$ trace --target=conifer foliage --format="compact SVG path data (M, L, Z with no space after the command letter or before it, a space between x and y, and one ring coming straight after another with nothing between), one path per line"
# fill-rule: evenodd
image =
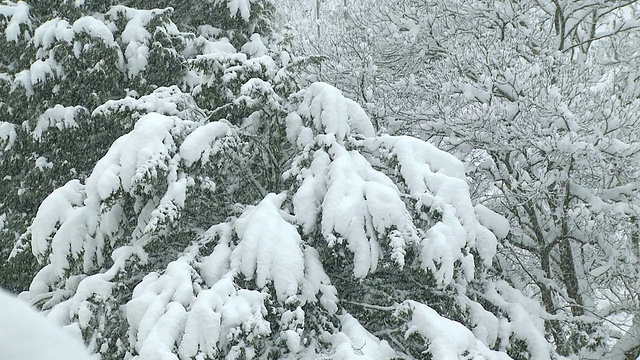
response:
M377 134L364 109L327 83L306 84L300 72L307 60L292 55L265 26L272 4L258 0L213 0L208 4L226 11L207 22L184 8L158 10L148 10L92 1L56 2L57 11L47 18L37 5L4 1L0 9L1 46L10 49L2 59L0 133L4 193L0 205L3 246L12 242L11 263L20 257L38 259L25 296L55 322L84 339L89 349L104 359L401 359L446 358L505 359L512 358L549 359L557 355L545 338L542 307L496 276L492 267L499 238L505 237L509 227L501 216L471 202L462 163L454 157L417 138Z

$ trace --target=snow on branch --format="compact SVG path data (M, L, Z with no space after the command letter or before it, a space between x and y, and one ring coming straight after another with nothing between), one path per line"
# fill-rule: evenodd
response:
M411 244L420 244L423 267L433 273L439 283L446 285L453 281L455 264L460 262L462 271L468 279L473 279L475 264L469 250L475 248L486 266L490 265L496 252L497 240L494 234L479 222L470 198L463 165L457 158L436 148L432 145L412 137L376 136L370 121L362 109L356 104L352 105L338 90L326 84L314 83L306 90L295 95L301 101L298 110L287 117L287 138L305 150L304 154L285 176L296 176L301 183L293 198L294 211L298 221L306 232L312 231L320 220L322 233L330 247L344 242L354 256L354 276L363 277L377 268L378 261L383 258L380 241L387 241L391 251L390 257L400 266L404 265L405 247ZM373 168L374 164L357 150L346 149L363 146L372 154L388 154L388 164L401 178L402 192L390 176ZM423 217L425 211L435 214L436 221L419 240L414 221ZM504 223L492 218L491 227L503 232ZM415 199L414 208L407 208L406 197ZM303 163L311 163L303 167L295 167Z
M4 1L0 6L0 16L3 16L8 21L4 31L7 40L17 43L22 33L21 26L25 25L31 29L32 24L29 15L30 6L24 1L19 1L16 3Z
M162 17L171 10L170 8L164 9L142 10L130 8L120 5L112 7L106 15L107 19L115 22L125 20L126 24L121 34L119 39L124 46L124 55L126 59L127 70L130 77L134 77L147 67L150 50L152 35L147 28L152 21ZM165 26L168 31L174 34L178 32L177 28L171 23L167 21Z
M324 271L315 250L304 246L295 227L285 219L286 215L280 208L287 194L269 195L255 207L249 207L241 217L231 224L220 224L213 227L203 236L203 241L217 239L218 243L210 255L203 257L193 255L195 248L186 251L185 255L168 265L163 274L151 273L135 288L132 300L126 305L128 322L131 326L130 341L139 353L139 359L154 359L169 355L176 345L181 356L192 357L200 354L212 357L219 355L220 349L227 348L229 352L239 351L242 347L251 348L240 336L252 339L268 336L275 331L267 320L267 301L276 300L280 303L297 304L301 306L319 301L322 307L332 315L337 311L336 292ZM300 352L302 330L295 327L282 333L290 352ZM304 313L299 306L294 312L287 311L282 314L280 321L289 327L296 318L304 318ZM234 283L239 276L255 280L258 290L239 289ZM270 283L274 286L276 298L271 300L267 290ZM205 281L206 288L194 287L200 275ZM235 246L231 241L233 231L239 240Z
M178 176L175 155L177 149L173 141L172 133L178 133L188 125L177 118L151 113L140 119L133 130L116 141L96 166L84 185L77 180L73 180L51 194L41 205L35 218L28 231L22 238L30 237L33 254L39 257L49 254L49 261L60 278L70 267L69 258L80 259L85 272L104 261L105 241L119 231L120 224L124 221L122 201L112 198L119 193L128 193L142 203L137 230L132 234L135 239L155 231L162 224L175 220L179 215L179 209L184 206L186 188L189 183L186 178ZM143 199L147 190L146 180L163 176L167 182L166 194L157 202Z
M343 142L346 136L352 132L361 134L365 136L375 136L375 131L371 122L359 105L348 98L345 98L339 90L325 83L314 83L307 89L295 95L295 96L303 100L297 109L297 115L311 119L312 123L312 127L317 133L328 134L333 134L339 143Z
M77 106L65 107L57 103L53 108L48 109L39 117L36 125L32 132L32 136L37 140L41 140L50 127L54 127L60 130L68 128L77 128L78 124L75 119L79 112L87 112L87 109L81 106Z
M84 16L75 21L71 27L75 34L81 34L85 33L91 37L100 39L104 42L106 46L111 47L117 46L113 34L107 25L102 21L92 16Z
M8 151L14 144L17 138L16 127L14 124L0 121L0 149L4 151Z
M510 330L516 338L522 340L527 343L531 356L531 360L545 360L550 358L550 354L553 350L552 345L545 339L544 322L542 319L546 318L546 313L541 306L536 300L529 298L502 280L489 284L486 290L485 297L494 305L506 311L509 319L509 326Z
M53 44L57 42L65 42L70 45L72 44L76 35L70 23L63 19L55 18L50 20L49 20L39 26L35 31L32 41L34 46L39 49L38 54L38 58L43 58L47 55Z
M456 293L470 313L474 331L438 313L421 298L404 297L386 308L396 308L396 333L424 340L424 348L435 358L484 357L488 359L509 359L487 348L502 346L502 334L515 334L532 346L541 346L534 330L528 335L509 328L511 323L484 310L480 304L463 297L468 283L476 274L474 255L488 267L494 259L498 236L508 231L499 216L472 205L462 162L429 144L411 137L378 136L365 110L328 84L316 83L290 97L276 95L275 64L255 38L245 50L255 50L254 57L227 53L225 45L198 59L186 82L202 83L192 88L194 97L206 86L222 86L224 91L208 100L214 105L208 114L177 87L162 88L142 97L132 92L122 100L110 101L94 110L93 116L136 122L130 132L117 139L96 165L84 185L76 180L55 191L43 203L26 236L30 236L33 253L49 262L33 280L28 296L48 310L51 319L87 334L91 344L111 344L102 336L110 331L122 342L118 346L136 359L213 358L259 357L272 351L286 359L331 356L335 358L390 359L400 356L387 341L379 339L342 307L331 276L342 269L325 268L326 256L349 256L353 261L353 281L363 282L377 276L381 263L404 274L433 275L438 291ZM133 33L158 13L135 13L116 6L110 14L114 20L123 15L132 28L123 32L123 43L147 42L149 33ZM35 133L42 134L49 126L72 127L76 108L55 107L43 116ZM507 290L502 289L488 301L512 317L519 326L525 317ZM273 172L237 172L238 167L254 166L267 155L277 166ZM51 23L53 35L38 34L40 44L64 40L66 26ZM240 110L237 121L209 121L230 103ZM274 183L263 197L244 194L251 181ZM211 159L226 149L227 140L239 143L233 155L221 160L234 166L220 166ZM126 324L117 330L108 329L107 316L123 311ZM198 179L211 176L217 182L206 195L193 186ZM129 74L144 70L143 59L131 52ZM278 140L252 147L260 131L269 131ZM241 15L246 2L235 2ZM261 121L260 126L246 126L253 121ZM291 145L280 143L285 134Z
M227 0L227 6L230 12L231 17L234 17L238 15L245 21L249 21L250 17L250 8L252 0ZM222 0L216 0L216 2L220 2Z
M184 141L180 147L180 154L186 165L191 166L200 160L204 165L208 162L209 156L215 154L221 150L218 139L232 134L232 130L227 123L221 121L217 121L199 127L192 132Z
M127 192L132 192L138 184L142 185L144 178L155 177L161 172L177 177L175 166L172 159L173 153L177 150L171 133L178 133L189 125L176 117L169 117L155 113L151 113L144 116L137 121L133 131L123 136L114 142L107 154L97 163L91 175L87 180L87 188L88 196L94 201L103 201L119 190Z
M287 195L283 193L278 195L270 194L255 207L250 208L236 221L234 226L240 240L236 248L231 255L231 266L239 269L244 276L251 278L255 275L256 285L261 288L265 286L267 280L273 280L278 300L283 301L290 296L296 294L299 284L303 281L304 267L304 259L301 247L301 238L294 226L283 219L279 209Z
M26 95L30 97L34 95L34 86L45 83L50 79L62 74L63 72L62 67L54 60L49 58L44 60L39 59L32 63L28 70L24 70L15 75L15 79L13 84L13 88L17 88L18 84L25 89Z
M462 271L468 279L473 279L475 266L473 257L468 251L472 248L476 248L484 264L490 264L495 253L497 241L494 235L480 224L471 201L462 163L452 155L442 151L423 141L410 137L381 136L378 140L369 142L370 150L383 149L397 162L397 168L410 197L416 200L415 210L429 212L436 221L432 227L426 230L422 243L421 255L423 267L433 272L440 284L449 284L453 280L455 263L460 262Z
M400 316L403 313L409 313L411 319L408 323L408 328L405 334L405 338L413 334L418 334L425 339L425 344L428 344L428 352L436 359L476 359L499 360L507 360L511 359L506 353L491 350L483 343L477 339L471 331L461 324L443 317L427 305L410 300L403 303L396 312L396 316Z
M51 240L51 235L55 233L56 226L66 222L66 220L72 217L75 209L82 206L84 199L84 185L77 180L71 180L66 184L52 192L41 204L33 221L27 232L31 238L31 248L34 256L41 257L50 251Z
M168 116L176 116L185 119L194 118L202 114L191 96L181 91L179 87L174 85L169 87L160 87L156 89L150 94L138 97L136 93L132 91L126 97L116 100L109 100L95 109L92 114L93 117L100 116L108 117L118 113L128 111L132 112L132 120L136 120L143 115L149 113L156 113Z

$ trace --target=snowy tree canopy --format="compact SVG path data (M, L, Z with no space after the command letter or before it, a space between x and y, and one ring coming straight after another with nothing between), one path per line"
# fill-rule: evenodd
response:
M290 54L265 32L235 38L206 26L184 28L190 21L173 23L171 10L140 10L120 5L96 4L89 16L84 2L60 5L60 16L45 19L40 13L20 19L17 10L38 12L39 7L3 3L4 29L21 29L5 31L5 43L20 43L37 60L25 66L23 56L8 57L12 64L6 71L7 111L2 127L3 165L17 175L4 179L15 203L44 177L52 189L39 201L36 213L3 214L3 222L15 241L11 257L36 258L40 266L23 296L42 309L50 320L83 337L89 349L105 359L246 358L421 358L425 356L494 359L526 357L549 359L556 353L544 337L543 308L491 272L498 241L509 230L503 219L489 210L472 205L462 162L418 138L377 134L368 115L360 106L326 83L303 84L299 71L307 61ZM225 3L231 18L249 24L267 3L232 1ZM25 175L13 167L32 158L28 167ZM20 104L30 104L22 114L15 111ZM14 202L7 202L2 209L14 209Z

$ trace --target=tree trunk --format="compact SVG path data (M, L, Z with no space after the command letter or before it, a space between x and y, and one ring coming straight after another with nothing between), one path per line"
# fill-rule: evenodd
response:
M563 349L565 341L562 329L558 320L548 320L546 323L547 330L552 334L557 349ZM542 302L546 312L552 315L555 315L557 311L553 300L553 296L551 291L545 284L538 282L541 293ZM549 250L544 249L541 254L541 267L546 277L551 279L550 258Z
M584 315L584 303L580 289L576 267L569 237L568 213L572 196L570 192L569 182L567 180L564 185L564 200L562 206L561 231L561 238L559 239L560 265L564 284L567 290L568 296L576 302L571 308L572 314L576 316ZM570 162L568 173L572 174L573 162Z
M567 291L568 296L575 301L575 304L571 306L571 311L574 316L579 316L584 315L583 301L579 286L578 279L576 272L574 259L570 241L566 238L562 238L559 243L559 248L561 260L560 264L560 268L562 272L562 279Z

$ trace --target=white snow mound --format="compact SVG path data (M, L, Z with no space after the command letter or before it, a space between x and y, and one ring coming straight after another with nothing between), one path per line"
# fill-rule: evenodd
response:
M61 359L70 360L88 360L93 358L85 348L81 341L66 333L49 321L40 313L18 298L0 289L0 360L57 360Z

